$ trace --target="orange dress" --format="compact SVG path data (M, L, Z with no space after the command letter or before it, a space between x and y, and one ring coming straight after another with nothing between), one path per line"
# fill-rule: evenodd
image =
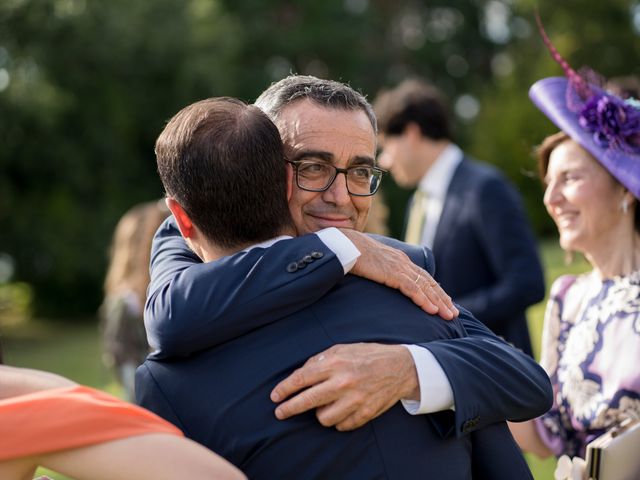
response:
M149 411L123 401L98 390L84 386L74 386L47 390L0 400L0 461L85 446L128 437L153 433L164 433L182 436L182 432L174 426Z

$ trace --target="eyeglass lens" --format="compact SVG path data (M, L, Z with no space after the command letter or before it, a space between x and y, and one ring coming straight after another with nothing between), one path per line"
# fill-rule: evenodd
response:
M332 165L324 163L303 161L297 164L297 181L300 188L321 191L327 189L335 179L339 171L344 174L346 170L338 169ZM347 187L349 193L357 195L369 195L375 193L379 185L381 173L370 166L365 165L346 168Z

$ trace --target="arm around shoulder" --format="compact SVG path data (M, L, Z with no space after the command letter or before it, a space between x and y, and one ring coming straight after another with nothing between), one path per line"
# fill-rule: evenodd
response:
M214 346L292 313L316 300L344 277L344 270L336 255L315 234L277 242L269 248L256 248L209 263L201 263L189 249L175 226L169 221L156 235L152 250L151 279L145 311L145 324L150 345L157 350L154 354L156 358L188 355L197 351Z

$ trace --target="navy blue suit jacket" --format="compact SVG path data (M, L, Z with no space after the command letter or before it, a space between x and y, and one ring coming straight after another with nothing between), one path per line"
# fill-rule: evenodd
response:
M282 446L292 448L308 434L314 461L304 460L307 476L323 476L330 471L345 479L350 471L364 478L401 478L412 472L458 472L448 478L465 478L472 467L468 456L492 447L500 450L481 455L488 462L474 478L513 478L514 469L527 470L504 424L489 425L504 418L523 419L540 414L550 403L549 381L537 365L496 338L464 311L462 316L476 337L443 340L465 334L460 322L449 323L424 314L395 291L351 276L343 278L342 268L332 252L313 235L294 241L279 242L269 249L255 249L213 263L194 265L196 260L169 222L162 227L154 242L151 283L147 313L150 341L159 351L137 372L139 402L185 429L187 435L216 450L250 474L266 474ZM449 412L412 418L398 405L355 434L361 446L362 435L372 435L364 445L388 433L389 448L367 450L367 457L379 459L363 471L359 461L344 452L353 451L352 436L321 427L313 415L303 415L292 423L305 432L301 439L273 416L273 405L267 396L276 383L315 353L335 343L374 341L392 343L425 343L438 359L451 381L456 399L456 415ZM401 449L414 452L409 445L429 446L429 465L397 455L397 436L414 439ZM287 265L315 251L324 255L297 272L286 272ZM427 250L415 248L409 251L415 262L433 269ZM278 475L292 475L303 466L287 456ZM461 435L487 426L477 434L489 436L477 445L474 438ZM329 432L339 435L334 439L325 439L335 450L322 443ZM330 461L318 451L331 452L337 458ZM187 355L186 359L164 360L160 358ZM240 418L247 417L246 431L241 429ZM251 453L261 444L257 458ZM459 470L447 465L453 459ZM417 425L417 441L411 433ZM312 307L299 308L304 301ZM455 428L458 435L446 435ZM249 433L252 428L264 436ZM232 418L234 425L223 423ZM450 445L439 454L442 445ZM328 295L322 296L336 283Z
M525 313L527 308L543 299L545 292L543 273L534 237L529 226L519 195L501 174L493 167L464 158L455 171L448 189L434 240L433 251L437 267L435 277L445 291L457 302L469 310L495 333L532 356L532 351Z

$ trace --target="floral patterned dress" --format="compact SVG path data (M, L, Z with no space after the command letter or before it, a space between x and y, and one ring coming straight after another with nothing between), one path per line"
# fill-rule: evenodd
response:
M558 456L564 455L584 457L586 444L627 417L640 418L640 270L627 275L603 280L594 272L578 276L563 276L554 282L546 311L542 341L541 363L550 377L554 393L554 403L550 411L536 420L536 428L545 444Z

